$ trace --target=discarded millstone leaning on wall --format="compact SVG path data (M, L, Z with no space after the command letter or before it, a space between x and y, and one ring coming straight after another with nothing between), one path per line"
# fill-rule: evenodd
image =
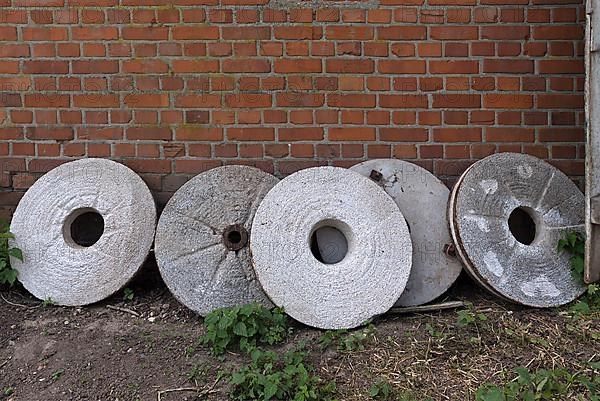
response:
M181 303L203 316L218 308L226 307L253 302L258 302L268 307L273 306L256 280L252 266L248 244L255 212L264 196L279 180L272 175L253 167L234 165L215 168L194 177L180 188L168 202L160 217L156 232L155 245L155 254L161 275L168 288Z
M255 271L259 280L270 299L295 319L310 326L327 329L354 328L376 315L383 314L392 307L404 290L411 268L412 246L406 222L396 203L373 182L357 173L337 167L317 167L300 171L283 179L265 196L256 213L250 243ZM347 241L347 252L339 262L330 265L318 259L311 247L312 237L321 227L330 227L339 231Z
M578 230L583 232L584 216L584 196L575 184L562 172L544 161L525 154L502 153L490 156L477 162L465 171L453 189L448 208L450 228L458 253L470 275L484 288L496 295L513 302L536 307L555 307L571 302L583 293L585 289L571 274L569 256L558 252L557 244L567 231Z
M462 269L460 261L446 253L444 248L451 243L446 211L450 191L440 180L427 170L413 163L395 159L376 159L357 164L350 169L370 178L379 184L394 200L407 221L413 246L412 269L406 288L396 303L396 306L412 306L424 304L441 296L457 279Z
M156 221L155 203L149 189L139 176L125 166L109 160L92 158L70 162L57 167L38 179L23 196L13 216L10 228L17 238L10 244L23 250L24 262L11 258L11 264L18 272L18 279L31 294L42 300L50 299L60 305L76 306L90 304L101 300L120 290L137 272L146 258L152 243Z

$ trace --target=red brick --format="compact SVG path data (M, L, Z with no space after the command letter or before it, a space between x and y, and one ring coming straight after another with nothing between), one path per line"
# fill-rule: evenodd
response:
M74 60L72 63L72 72L75 74L106 74L117 73L119 69L118 61L114 60Z
M498 128L490 127L486 129L486 134L485 132L486 141L493 142L533 142L535 137L535 133L534 129L530 128L518 128L514 127L508 128Z
M229 140L242 141L274 141L274 128L227 128L227 137Z
M581 40L583 37L583 27L578 25L561 25L551 24L553 25L542 26L538 26L534 27L533 32L533 38L537 40L569 40L567 39Z
M293 40L316 40L321 39L323 35L321 27L306 25L307 26L301 25L297 26L293 25L294 26L278 26L274 28L274 36L276 39Z
M27 138L34 140L45 140L49 139L56 140L73 140L73 129L69 127L41 127L27 127Z
M349 94L345 95L335 94L329 94L327 100L327 105L331 107L342 108L371 108L375 107L376 103L376 99L375 95L363 94Z
M319 141L323 139L324 135L323 128L317 127L304 127L300 128L278 128L278 141Z
M433 74L478 74L478 62L469 60L461 61L451 61L447 60L443 61L429 61L429 72Z
M328 129L328 139L334 141L364 141L375 140L375 129L370 127L347 127L335 128L333 127Z
M484 95L483 107L488 108L495 109L493 108L506 109L528 109L533 107L533 95L515 94L498 94L488 94Z
M329 40L369 40L373 39L374 35L374 28L370 26L358 25L352 26L328 26L326 29L326 38Z
M538 63L538 72L544 74L584 74L584 64L583 60L539 60Z
M71 28L72 36L72 40L83 41L108 40L113 40L118 39L118 29L115 27L77 27L75 26Z
M424 128L380 128L380 138L382 141L403 142L424 142L428 140L428 130Z
M265 26L248 27L234 26L227 27L222 27L222 39L229 40L265 40L270 39L271 35L270 28Z
M481 39L502 40L525 40L529 39L529 26L515 25L500 25L496 26L483 26L481 29Z
M378 72L385 74L424 74L426 71L426 60L380 60L378 63Z
M167 127L161 127L145 126L143 127L133 127L127 128L126 132L126 136L128 140L171 140L172 136L171 129Z
M374 72L374 61L370 59L344 59L341 58L337 59L326 59L326 72L331 73L354 74L365 74Z
M483 66L483 73L534 73L534 64L533 60L513 59L485 59Z
M167 40L169 35L169 27L161 27L145 26L143 27L122 27L122 38L126 40L146 40L150 41L163 40Z
M125 97L124 102L128 107L133 108L152 108L169 107L169 96L166 94L131 94L126 96Z
M112 107L116 108L119 107L119 95L109 95L93 94L91 95L73 95L73 104L75 107L86 108L108 108Z
M231 72L252 72L259 73L270 72L271 69L269 61L265 59L228 59L223 61L222 68L222 72L230 73Z
M276 105L279 107L320 107L324 105L324 95L319 93L288 92L281 92L276 94Z
M443 40L462 40L477 39L478 35L478 26L435 26L431 27L430 34L430 39Z
M559 128L541 128L539 132L539 141L544 142L583 142L585 139L585 133L583 128L576 128L563 127Z
M387 108L427 108L428 104L427 97L426 95L414 95L405 94L401 95L380 95L379 101L380 107Z
M537 107L543 109L582 109L584 105L584 98L582 94L573 95L569 94L538 94L537 97Z
M215 26L201 26L191 25L189 26L184 25L180 26L173 27L172 31L173 39L178 40L214 40L219 39L219 28Z
M216 60L173 60L173 72L180 73L188 73L211 72L219 72L219 62Z
M436 142L477 142L481 141L481 128L469 128L465 127L463 128L435 128L433 131L433 140Z
M178 127L175 132L175 136L176 140L183 141L219 141L223 140L223 128L196 127Z
M481 104L481 96L476 94L433 94L433 108L448 108L452 109L459 108L479 108Z
M68 73L69 69L69 63L65 61L37 60L29 60L24 62L23 73L28 74L64 74ZM13 73L13 71L4 70L1 63L0 66L0 72L9 73ZM18 64L16 63L13 65L18 66Z
M127 60L123 62L123 66L122 71L126 73L143 73L147 74L154 73L164 73L168 71L168 65L164 61L155 59L140 59L136 60Z
M48 94L35 93L31 94L24 94L24 105L27 107L50 108L64 108L69 107L70 101L68 95L58 94Z
M421 40L426 39L426 27L422 26L402 26L394 25L396 26L382 27L377 28L377 40Z
M321 59L275 59L274 66L274 71L277 73L317 73L322 71Z
M238 108L267 108L271 107L272 103L271 94L260 94L240 93L235 94L225 95L225 104L227 107Z

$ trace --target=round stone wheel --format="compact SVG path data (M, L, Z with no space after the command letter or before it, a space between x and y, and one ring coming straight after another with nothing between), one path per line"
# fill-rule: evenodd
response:
M37 180L25 194L19 203L11 221L11 230L16 237L10 244L21 249L24 256L24 262L12 258L11 263L18 272L18 279L28 291L41 300L51 300L59 305L76 306L94 303L112 295L127 284L141 267L147 256L153 240L156 221L156 210L153 198L147 186L135 172L123 165L106 159L82 159L58 166Z
M265 291L273 302L284 309L293 318L310 326L326 329L339 329L356 327L373 317L389 310L403 291L410 273L412 254L412 246L407 225L396 203L373 182L357 173L337 167L317 167L300 171L285 178L269 192L257 210L251 235L251 247L255 271ZM338 263L326 263L311 245L318 230L326 227L338 230L347 239L347 252Z
M584 196L575 184L562 172L544 161L525 154L499 153L485 158L472 165L461 177L454 189L450 202L451 226L459 254L473 276L486 288L513 302L536 307L553 307L563 305L574 300L584 292L585 288L572 276L568 254L557 250L558 241L569 231L582 231L584 222Z
M404 292L396 302L396 306L412 306L424 304L441 296L457 279L462 269L460 261L455 257L448 256L444 251L445 245L451 244L446 211L450 191L440 180L427 170L413 163L395 159L377 159L367 161L354 166L350 169L372 179L394 200L407 221L413 246L412 267L410 276Z
M160 216L155 239L155 254L161 276L169 289L181 303L203 316L216 309L257 302L269 307L273 306L262 290L254 275L248 243L256 210L263 197L279 180L272 175L253 167L237 165L230 165L209 170L194 177L175 192Z

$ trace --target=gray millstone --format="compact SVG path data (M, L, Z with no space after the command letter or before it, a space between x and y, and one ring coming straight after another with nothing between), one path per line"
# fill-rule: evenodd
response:
M408 223L413 246L413 263L411 273L405 289L395 306L411 306L424 304L438 298L455 282L462 269L460 261L456 258L447 255L444 251L444 246L451 243L446 211L450 190L428 170L409 162L393 159L378 159L364 162L354 166L350 169L367 177L374 175L374 179L395 201Z
M152 244L156 219L156 211L153 198L147 186L137 174L121 164L106 159L84 159L60 165L37 180L20 201L12 219L11 230L17 238L10 244L23 249L24 263L13 258L11 262L18 271L18 278L27 290L40 300L50 299L59 305L84 305L99 301L111 295L123 287L136 273L142 265ZM72 240L70 225L74 218L87 211L100 213L104 221L104 229L99 239L92 246L80 246Z
M557 243L568 231L582 231L584 222L584 198L582 193L568 177L550 164L529 155L509 153L500 153L478 161L466 171L453 191L452 224L458 247L462 248L462 257L481 283L514 302L537 307L553 307L571 302L583 293L585 289L571 274L569 254L557 251ZM529 246L519 242L512 233L508 223L509 217L516 208L523 208L535 223L535 237Z
M251 235L251 246L255 270L264 289L274 303L283 308L291 317L310 326L327 329L353 328L390 309L403 291L410 273L412 248L407 225L395 202L374 183L361 175L345 169L333 167L318 167L300 171L285 178L269 192L257 210ZM326 226L334 227L343 233L348 243L348 252L340 263L326 264L318 260L311 251L311 236L318 229Z
M268 307L273 305L262 290L254 275L247 239L236 243L227 243L227 233L251 232L253 218L258 205L270 189L278 182L277 178L254 167L232 165L212 169L194 177L175 192L160 216L155 239L155 253L161 276L172 293L181 303L203 316L219 308L258 302Z

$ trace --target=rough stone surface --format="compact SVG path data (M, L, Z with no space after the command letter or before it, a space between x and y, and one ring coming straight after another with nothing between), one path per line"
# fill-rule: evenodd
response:
M462 248L469 264L481 280L503 296L515 302L535 307L550 307L562 305L572 301L584 292L584 287L576 282L571 273L568 254L557 252L557 244L567 231L584 229L584 197L575 184L556 168L532 156L522 154L502 153L490 156L476 163L465 173L456 189L453 225L457 241ZM519 242L511 232L508 222L509 217L516 208L524 208L535 223L535 237L529 246Z
M456 258L446 255L443 250L445 244L451 244L446 212L449 194L449 190L440 180L427 170L410 162L394 159L378 159L364 162L354 166L350 169L368 178L373 171L381 174L379 184L394 200L408 223L413 247L413 263L410 276L405 290L396 303L397 306L410 306L419 305L432 301L444 293L457 279L462 269L460 261Z
M22 249L25 259L22 263L14 259L10 260L19 273L19 279L26 289L39 299L51 299L59 305L84 305L99 301L118 291L132 278L142 265L152 244L156 220L156 211L153 198L147 186L137 174L121 164L106 159L83 159L58 166L37 180L20 201L11 223L11 230L16 237L12 244ZM77 245L70 237L69 223L74 216L85 210L94 210L104 218L104 231L97 242L87 247Z
M449 229L453 243L455 246L456 255L462 263L465 271L470 277L482 287L492 294L504 300L511 301L505 297L488 284L477 274L477 270L472 266L470 260L466 255L462 244L458 239L455 224L456 218L455 207L457 191L464 177L472 166L472 164L458 179L450 194L448 205L448 214L447 212Z
M385 313L396 301L404 289L410 273L412 248L407 225L395 202L374 183L361 175L342 168L330 167L318 167L300 171L284 179L269 192L257 210L251 235L251 246L255 270L262 285L272 301L295 319L308 325L326 329L352 328L379 314ZM316 259L310 249L311 234L317 229L326 226L336 227L348 240L348 254L337 264L324 264Z
M254 167L232 165L212 169L196 176L181 187L169 201L159 219L155 242L155 254L162 278L175 297L183 304L203 316L218 308L257 302L269 307L273 306L256 280L252 267L249 246L234 251L227 247L223 234L230 226L239 225L251 233L253 218L258 205L270 189L278 182L277 178Z

